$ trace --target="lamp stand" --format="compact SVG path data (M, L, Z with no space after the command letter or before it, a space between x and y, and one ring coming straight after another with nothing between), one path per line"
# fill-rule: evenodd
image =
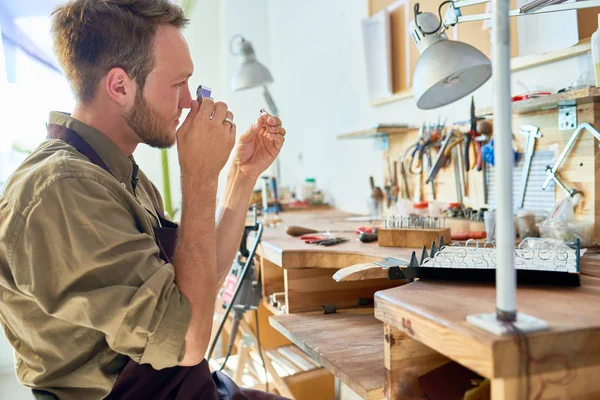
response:
M507 332L506 326L509 322L521 330L529 332L547 329L548 325L545 321L517 312L516 301L516 271L514 265L514 249L515 227L513 221L512 175L514 167L512 148L512 113L510 69L510 45L509 2L505 0L492 0L493 33L492 40L492 65L494 84L494 130L498 133L495 135L496 181L497 187L506 189L499 193L497 201L496 236L496 248L498 261L496 271L496 313L473 315L467 315L467 321L471 324L496 335L500 335Z
M498 336L505 335L512 333L507 327L506 321L499 319L497 313L488 313L484 314L474 314L466 316L467 322L481 329ZM521 313L516 313L516 319L510 323L520 331L525 332L532 332L545 330L549 328L547 322L541 319Z

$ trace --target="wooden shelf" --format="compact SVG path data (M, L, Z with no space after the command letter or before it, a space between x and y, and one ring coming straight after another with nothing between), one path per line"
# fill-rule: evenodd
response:
M569 58L584 54L591 50L591 39L587 38L580 41L577 45L570 47L546 53L512 58L511 63L511 71L513 72L522 70Z
M412 89L408 89L394 94L390 97L385 98L381 99L373 100L369 103L373 106L379 106L406 99L414 97L413 96L413 94Z
M313 313L294 314L270 317L271 325L305 352L314 360L321 364L364 399L382 399L384 395L384 381L385 377L383 335L383 324L374 317L372 308L365 309L342 310L333 314Z
M548 109L556 108L562 105L576 105L588 103L594 101L594 97L600 97L600 88L596 87L592 87L569 91L532 99L513 102L512 107L513 114L523 114ZM478 109L475 113L479 116L487 116L493 114L493 107Z
M384 136L396 135L401 134L406 134L414 131L418 129L414 127L406 125L407 126L402 126L398 125L397 127L392 127L380 126L365 130L346 134L338 135L336 139L345 139L368 138L374 138Z

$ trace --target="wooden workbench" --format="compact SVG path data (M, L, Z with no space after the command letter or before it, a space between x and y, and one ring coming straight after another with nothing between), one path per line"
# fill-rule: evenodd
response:
M375 316L385 324L385 362L388 376L387 397L396 399L411 398L422 394L415 379L451 359L492 380L492 399L519 399L520 382L518 360L522 359L514 337L492 335L467 323L466 315L493 312L495 308L495 289L493 285L483 284L418 281L400 288L381 291L376 294ZM538 399L600 399L600 298L600 258L597 254L582 257L581 288L554 287L520 287L517 293L518 311L546 320L551 330L527 335L531 357L539 361L530 363L531 397ZM565 380L560 385L552 385L551 381ZM535 397L543 389L543 395Z
M326 368L363 398L376 399L380 398L399 399L423 396L415 378L452 360L492 380L492 399L519 399L519 354L514 338L493 336L466 323L467 314L491 312L495 311L495 290L493 285L481 284L421 281L380 291L375 294L375 320L370 313L373 309L345 310L329 315L314 311L317 303L308 302L313 311L298 313L293 308L285 313L275 310L270 322L272 326ZM579 399L600 398L600 297L600 256L586 254L582 259L582 286L578 288L538 287L522 287L517 291L519 311L547 320L551 327L549 331L528 335L531 355L542 362L531 364L531 397L538 393L544 380L544 394L540 398ZM299 225L327 231L351 238L355 234L339 232L373 224L344 221L349 215L334 210L305 213L283 214L284 221L279 227L266 229L258 252L263 264L263 282L268 290L289 290L292 298L311 297L310 286L324 284L326 291L335 292L341 283L325 283L337 269L356 264L373 262L390 256L408 260L411 250L378 247L376 243L364 244L355 240L328 248L307 245L298 239L287 236L284 231L288 225ZM551 381L565 377L570 381L565 385L552 385ZM307 275L298 279L292 276L295 271ZM296 294L291 286L303 288ZM544 356L558 356L544 361ZM564 371L565 360L570 370ZM394 286L402 283L391 281Z
M270 317L270 324L280 333L335 375L339 380L365 399L382 399L384 395L384 362L383 323L374 317L373 306L358 308L358 298L372 298L376 290L403 285L402 281L389 281L385 279L337 283L331 277L337 270L351 265L383 260L387 256L408 260L412 250L405 249L381 248L375 243L361 243L353 231L359 226L380 226L382 221L346 221L354 215L331 209L330 210L302 211L280 214L283 222L274 227L265 228L257 253L260 258L264 298L274 293L285 292L286 309L282 311L269 307L274 315ZM327 247L306 244L302 240L286 235L286 230L291 224L329 232L334 235L349 238L349 242ZM325 315L321 309L321 304L336 304L338 309L337 313ZM253 245L254 239L249 237L249 246Z
M381 221L352 222L345 220L356 216L333 209L306 212L282 213L283 222L272 228L265 228L257 253L261 257L276 265L285 269L308 268L318 268L337 269L356 264L379 261L386 257L393 257L406 260L410 260L411 250L396 248L381 248L375 243L363 243L357 240L357 235L353 232L357 227L366 226L381 226ZM285 233L287 226L296 225L319 230L350 239L348 242L329 247L305 244L302 240L290 236ZM253 238L249 237L249 247L254 243Z

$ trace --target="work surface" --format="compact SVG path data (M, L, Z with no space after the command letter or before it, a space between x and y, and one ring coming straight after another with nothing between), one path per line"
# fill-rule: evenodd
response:
M325 367L364 399L383 399L384 376L385 378L383 339L383 324L373 317L373 308L366 309L343 310L334 314L310 313L275 316L270 318L271 325L304 351L312 358Z
M274 316L269 319L273 326L364 398L382 398L386 374L397 378L398 364L392 361L387 371L385 364L385 344L382 323L421 343L430 349L463 365L484 376L494 379L512 379L520 374L518 360L522 358L514 338L494 336L467 323L466 315L495 312L495 285L464 282L417 281L405 285L377 292L375 296L375 317L372 309L344 310L328 315L318 312ZM551 330L527 335L531 357L547 361L531 363L531 374L562 374L566 365L576 371L584 382L600 370L600 254L588 251L581 259L581 287L520 286L517 292L518 311L546 320ZM373 226L367 222L354 222L344 220L351 215L332 210L283 214L284 222L277 227L266 229L259 250L260 256L285 269L313 267L334 269L381 260L387 256L408 260L412 249L382 248L375 243L363 244L355 239L356 235L348 231L360 226ZM288 225L297 225L326 231L353 239L347 243L329 247L309 245L299 239L288 236L285 232ZM391 338L387 348L395 354L405 354L401 343L392 344ZM512 398L508 395L496 398Z
M281 213L282 222L276 228L265 227L261 242L257 251L258 255L281 267L287 269L313 267L338 269L357 264L380 261L387 257L393 257L409 261L412 250L408 249L378 247L377 242L369 243L363 243L357 240L358 235L353 232L357 227L381 226L381 221L352 222L344 219L356 216L333 209L322 210L290 213ZM327 247L304 243L301 239L286 235L286 228L291 225L296 225L331 233L332 235L348 238L348 242ZM253 245L255 238L249 237L249 246Z
M517 376L518 370L518 352L513 338L494 336L467 323L466 316L471 314L490 313L495 311L495 285L469 283L418 281L410 284L376 293L375 315L380 320L407 334L411 337L454 360L487 377ZM569 364L573 367L600 365L600 255L584 255L581 261L581 288L522 286L517 291L518 311L543 319L550 325L550 330L529 335L529 345L533 354L567 354ZM549 371L562 368L562 363L534 364L534 371Z

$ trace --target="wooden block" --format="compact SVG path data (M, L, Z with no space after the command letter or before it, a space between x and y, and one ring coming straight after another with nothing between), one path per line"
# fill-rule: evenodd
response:
M445 244L450 243L451 239L451 232L449 228L442 229L380 229L378 232L378 246L387 247L420 248L424 246L430 247L433 242L439 243L441 237L443 237Z
M269 261L263 257L261 257L262 279L262 287L263 297L267 297L271 294L284 291L283 269L275 264Z
M392 281L385 279L344 282L335 282L332 278L332 269L309 268L305 269L298 269L284 270L287 314L308 311L320 311L323 304L334 304L338 309L358 307L360 298L373 298L375 291L402 285L404 281Z

